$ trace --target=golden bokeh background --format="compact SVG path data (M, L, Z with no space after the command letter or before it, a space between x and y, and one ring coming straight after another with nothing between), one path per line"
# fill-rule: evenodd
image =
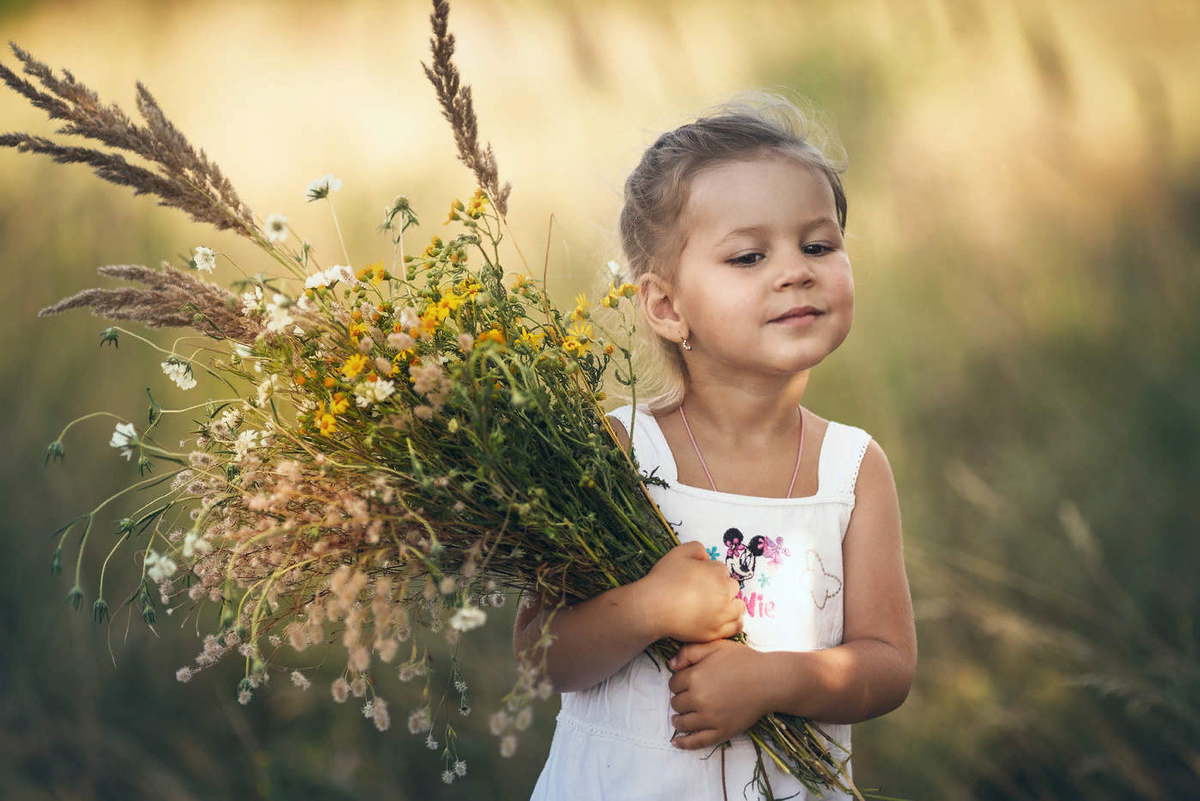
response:
M547 264L551 291L561 302L596 287L616 247L615 224L624 177L656 134L741 90L766 88L806 97L829 119L848 157L849 243L859 286L855 332L814 375L807 403L820 414L869 429L889 453L900 489L921 651L916 687L903 708L854 730L858 783L910 799L1175 799L1200 796L1200 588L1200 323L1200 5L1182 0L960 0L764 2L760 0L462 0L451 11L460 67L504 177L515 185L509 223L528 260ZM383 735L316 686L306 694L278 684L247 708L233 702L239 666L226 665L179 686L173 673L200 648L194 632L160 624L158 640L122 613L103 629L60 603L71 582L48 575L50 531L123 486L134 473L107 445L111 421L87 421L70 432L65 463L42 468L42 450L72 418L101 409L140 420L148 384L165 406L196 402L162 377L155 353L128 340L119 350L96 348L101 322L83 313L38 319L37 310L100 280L97 265L173 261L202 243L226 254L217 281L259 271L253 249L74 168L0 151L0 257L5 283L0 364L5 386L4 570L0 596L0 797L19 799L176 799L527 798L548 745L555 704L546 704L512 760L501 760L484 724L490 703L513 678L504 620L495 620L472 645L479 709L463 724L468 777L444 787L438 758L402 727L413 689L392 681L394 728ZM259 217L281 211L330 264L342 260L327 208L302 199L308 181L331 172L346 182L334 198L352 260L360 267L388 252L375 226L395 193L408 194L424 220L416 242L441 231L446 207L474 189L418 64L428 58L428 6L415 1L0 2L0 34L132 111L135 81L145 82L172 120L221 167ZM0 129L51 136L54 125L7 88L0 95Z

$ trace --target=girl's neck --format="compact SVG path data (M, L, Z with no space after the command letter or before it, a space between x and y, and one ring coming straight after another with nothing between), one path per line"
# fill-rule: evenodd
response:
M744 442L794 434L797 424L797 410L808 381L808 370L777 382L735 385L712 382L692 383L686 390L682 404L693 428L704 428L715 439L733 442Z

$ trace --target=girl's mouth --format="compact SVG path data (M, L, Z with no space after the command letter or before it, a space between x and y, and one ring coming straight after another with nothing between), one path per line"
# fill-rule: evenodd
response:
M814 307L806 305L792 308L784 314L770 320L769 322L774 323L791 326L805 326L809 325L818 317L823 313Z

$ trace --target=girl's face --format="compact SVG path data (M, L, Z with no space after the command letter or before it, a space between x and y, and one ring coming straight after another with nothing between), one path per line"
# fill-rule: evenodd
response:
M833 190L821 172L776 154L717 165L695 175L681 222L686 235L668 304L693 348L684 355L693 378L714 371L737 375L789 376L814 366L841 344L850 330L855 305L851 267L837 220Z

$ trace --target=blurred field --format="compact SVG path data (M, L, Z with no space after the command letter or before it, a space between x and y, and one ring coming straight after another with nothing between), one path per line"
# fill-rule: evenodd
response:
M869 429L889 453L900 487L921 650L917 684L901 710L854 730L858 782L907 799L1180 799L1200 796L1200 586L1200 321L1200 7L1188 1L790 2L475 1L453 7L459 66L474 91L482 128L514 190L510 223L527 258L541 266L550 214L557 221L549 249L551 290L563 301L596 285L598 270L613 255L622 178L654 135L741 88L773 87L806 95L832 118L848 155L849 231L858 280L856 332L814 376L808 402L816 412ZM513 760L500 760L485 727L487 698L513 681L504 620L475 640L479 706L464 734L469 776L446 788L435 756L399 724L382 736L352 709L280 685L246 709L234 703L235 664L178 686L173 673L200 647L192 632L161 626L162 642L122 615L104 629L61 605L71 581L49 577L49 532L122 486L132 469L106 446L112 423L96 420L71 430L65 463L43 470L41 452L68 420L99 408L140 419L149 382L165 406L195 401L162 380L154 355L128 341L118 351L96 348L101 322L82 314L39 320L37 310L98 281L96 265L171 260L201 244L226 252L248 273L257 271L251 249L72 168L0 151L0 259L6 283L0 366L6 391L3 541L7 550L0 596L0 797L16 799L387 798L527 798L548 745L555 709L547 704ZM176 123L221 166L260 217L279 210L330 260L341 260L325 210L302 202L307 181L331 171L346 182L335 198L351 257L362 265L386 253L376 217L397 192L409 194L425 222L417 242L440 230L449 201L474 189L417 64L427 53L426 5L408 2L0 2L0 34L132 110L134 81L143 80ZM0 128L49 135L54 127L7 89L0 93ZM402 723L407 698L395 682L393 717ZM239 277L223 263L218 280Z

